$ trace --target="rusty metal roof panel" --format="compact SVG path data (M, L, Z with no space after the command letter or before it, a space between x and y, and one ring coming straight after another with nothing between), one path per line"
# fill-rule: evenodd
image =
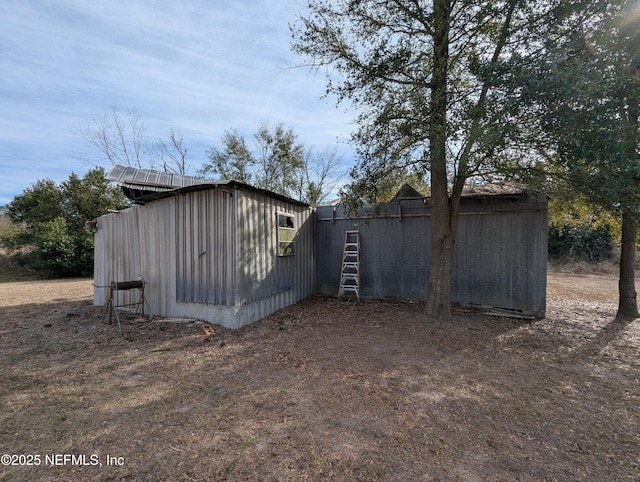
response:
M106 177L111 181L128 188L155 192L161 192L194 185L209 183L210 181L206 179L193 176L186 176L168 172L164 172L148 169L139 169L131 167L116 165L109 173Z
M188 192L221 188L231 188L235 186L248 190L265 194L277 199L304 206L308 206L308 204L267 190L231 180L210 181L204 178L174 174L147 169L139 169L118 165L113 168L106 178L120 185L125 195L138 204L142 204Z

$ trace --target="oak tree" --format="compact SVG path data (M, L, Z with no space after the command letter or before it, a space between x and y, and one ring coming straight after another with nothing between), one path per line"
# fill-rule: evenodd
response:
M638 217L640 213L640 131L639 127L640 105L640 12L635 1L618 0L609 2L585 1L580 9L565 7L556 34L539 38L540 50L534 55L512 59L514 76L521 85L522 97L530 110L529 127L536 133L538 147L544 158L543 170L560 179L590 201L619 216L622 224L618 318L638 318L635 283L635 259Z
M308 59L311 68L326 69L327 93L337 96L337 102L348 102L359 111L353 142L358 146L359 162L352 174L354 178L351 189L362 191L383 180L391 172L409 167L428 173L431 195L431 264L427 278L426 315L441 319L450 319L450 290L454 248L462 190L468 178L495 171L496 163L513 158L504 141L509 138L505 130L514 125L513 103L508 102L508 96L515 95L513 89L503 88L494 80L499 79L502 63L527 43L527 33L530 25L541 25L545 16L558 2L537 3L521 0L485 1L453 0L368 0L312 0L307 11L292 28L293 50Z

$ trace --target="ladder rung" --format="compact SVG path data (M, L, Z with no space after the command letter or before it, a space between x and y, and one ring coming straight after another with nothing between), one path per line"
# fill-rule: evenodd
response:
M357 292L358 288L358 287L354 285L350 286L346 285L342 285L340 288L340 291L352 291Z
M352 287L354 288L341 288L339 295L343 294L346 291L351 291L354 293L359 297L359 295L357 287Z

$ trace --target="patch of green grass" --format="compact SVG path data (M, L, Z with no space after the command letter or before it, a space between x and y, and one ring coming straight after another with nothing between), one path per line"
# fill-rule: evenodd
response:
M222 407L230 402L230 397L228 393L222 391L220 386L213 387L214 397L213 405L218 408Z
M433 442L437 441L439 437L437 433L433 432L426 432L422 434L427 441Z
M339 420L335 417L331 417L326 420L327 423L330 427L335 428L339 426L340 424Z
M11 389L16 391L29 390L36 388L40 383L36 380L30 377L17 377L19 378L14 378L7 384Z
M252 437L251 437L240 442L239 447L241 450L245 451L257 445L257 439Z
M65 413L58 413L54 418L54 422L59 423L61 423L67 420L68 419L68 415Z
M9 364L15 364L20 362L26 358L28 357L26 355L22 353L17 353L19 354L10 354L6 355L6 362Z
M50 354L68 352L74 350L75 346L69 343L55 342L47 342L42 346L42 350L47 354Z

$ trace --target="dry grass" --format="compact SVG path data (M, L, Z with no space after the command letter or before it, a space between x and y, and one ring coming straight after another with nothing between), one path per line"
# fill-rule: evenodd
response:
M610 304L614 310L618 300L618 280L617 273L605 272L598 274L591 272L574 271L570 272L557 271L551 273L547 280L548 290L547 300L552 308L555 302L562 302L567 300L593 302Z
M1 453L41 455L40 466L0 466L0 480L587 480L640 480L640 422L637 410L640 402L640 322L615 323L615 277L551 273L549 277L548 318L533 322L488 317L460 310L451 324L424 320L421 303L385 302L355 303L315 297L235 332L218 327L208 336L198 326L145 322L127 316L122 337L115 326L101 322L104 308L92 306L89 280L0 284L0 440ZM44 464L46 454L77 454L102 465ZM122 457L122 465L107 465L107 456Z

